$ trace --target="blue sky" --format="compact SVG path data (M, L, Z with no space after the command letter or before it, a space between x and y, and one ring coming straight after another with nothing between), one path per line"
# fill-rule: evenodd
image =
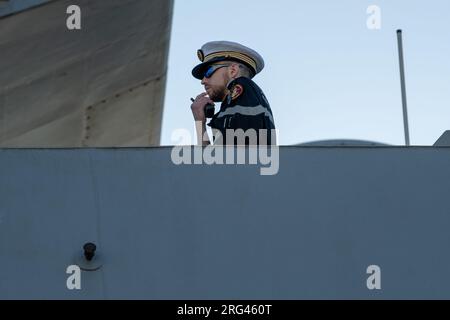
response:
M404 145L404 138L396 31L400 27L403 31L410 134L412 145L432 145L445 130L450 129L450 1L446 0L388 0L379 1L351 0L317 0L313 1L291 0L270 1L264 0L209 0L175 0L161 145L174 145L170 135L177 129L189 129L194 140L194 123L190 109L190 98L204 91L200 82L191 76L191 70L199 62L195 52L206 42L216 40L237 41L256 50L265 58L266 68L253 79L264 91L271 105L279 135L280 146L325 139L362 139L397 145ZM369 30L366 23L369 16L366 11L370 5L377 5L381 10L381 30Z

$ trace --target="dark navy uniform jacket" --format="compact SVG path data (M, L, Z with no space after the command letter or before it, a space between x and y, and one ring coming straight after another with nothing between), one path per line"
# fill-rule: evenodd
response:
M228 86L231 93L222 103L219 112L216 113L208 124L211 128L219 131L223 140L214 135L214 144L241 144L237 138L233 139L236 141L226 141L226 130L231 129L235 130L240 129L246 131L249 129L254 129L257 135L257 144L275 144L275 126L272 112L266 97L260 88L249 78L241 77L232 81ZM239 90L242 91L237 97L234 97L233 90L238 85L240 86ZM254 144L250 139L245 138L245 145ZM260 129L266 129L266 133L261 134Z

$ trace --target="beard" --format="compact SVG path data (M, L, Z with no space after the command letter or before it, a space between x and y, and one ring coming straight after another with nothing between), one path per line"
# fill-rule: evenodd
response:
M211 88L212 91L210 95L209 94L210 99L214 101L215 102L222 102L224 100L225 94L225 90L223 89L220 90L216 89L216 90Z

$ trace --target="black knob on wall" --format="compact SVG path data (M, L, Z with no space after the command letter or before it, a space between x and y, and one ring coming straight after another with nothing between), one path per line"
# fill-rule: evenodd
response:
M84 251L84 255L86 259L86 260L91 261L95 255L96 247L97 246L93 243L86 243L83 247Z

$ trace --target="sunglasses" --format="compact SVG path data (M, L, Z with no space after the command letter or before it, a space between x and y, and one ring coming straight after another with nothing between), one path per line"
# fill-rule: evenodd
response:
M221 68L231 66L228 64L216 64L218 65L213 65L209 66L204 75L205 78L210 78L217 70Z

